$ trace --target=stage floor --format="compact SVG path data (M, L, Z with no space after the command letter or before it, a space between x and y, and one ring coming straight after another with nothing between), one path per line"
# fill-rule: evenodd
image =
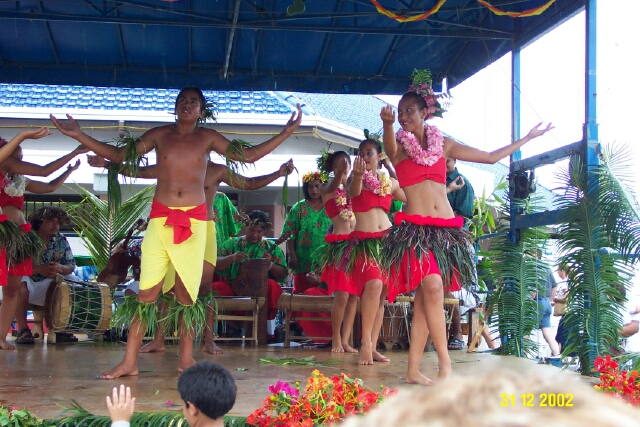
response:
M168 345L164 353L141 354L139 361L140 376L107 381L99 379L98 374L116 365L123 356L125 344L83 342L71 344L47 344L39 341L34 345L20 345L16 351L0 351L0 405L25 407L40 417L48 419L56 417L61 411L61 406L70 406L74 400L91 413L106 415L105 398L113 387L122 383L131 388L136 400L136 411L154 411L181 410L181 401L177 392L177 373L178 345ZM260 406L261 402L268 393L268 387L278 380L294 382L299 381L303 387L315 366L283 366L259 362L262 357L292 357L299 358L315 356L316 361L329 366L316 368L328 376L344 372L363 379L365 384L376 391L381 384L391 388L412 388L421 386L405 384L404 377L406 372L408 352L399 350L384 353L392 359L391 363L377 363L372 366L358 366L358 354L332 354L329 349L267 347L257 347L222 344L225 354L216 356L204 353L200 347L196 349L196 361L204 359L221 363L231 371L237 382L238 389L237 402L230 414L245 416ZM538 364L532 360L481 353L469 353L465 351L450 351L455 375L470 376L495 370L507 370L523 373L536 373L547 376L570 375L579 378L578 374L548 365ZM421 370L433 379L437 377L437 358L435 352L424 353ZM168 401L172 402L176 406L169 406Z

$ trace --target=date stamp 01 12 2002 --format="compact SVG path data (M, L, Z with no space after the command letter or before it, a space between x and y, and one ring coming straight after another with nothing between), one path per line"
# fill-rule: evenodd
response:
M529 393L527 394L522 394L518 396L514 394L500 394L500 405L503 407L512 407L516 405L526 407L573 407L573 394L549 393L543 393L536 395Z

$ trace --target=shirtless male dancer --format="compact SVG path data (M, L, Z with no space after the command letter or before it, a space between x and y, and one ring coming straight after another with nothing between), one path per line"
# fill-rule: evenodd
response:
M255 190L265 187L279 178L291 174L294 168L293 159L281 165L279 169L271 174L254 177L246 177L237 173L231 174L227 166L221 165L210 161L207 167L204 190L206 199L208 228L214 227L212 232L209 228L208 233L216 233L215 226L214 202L219 185L223 182L231 187L244 190ZM206 245L202 279L201 287L212 285L217 256L217 239L208 237ZM213 332L214 314L210 305L207 315L207 326L204 339L204 351L213 354L222 354L223 350L215 344ZM141 353L162 352L164 348L165 334L161 327L158 327L153 341L139 349ZM157 169L155 164L150 166L139 168L136 174L137 178L157 179ZM91 166L108 168L109 164L103 157L87 155L88 162ZM175 270L170 267L167 279L174 283ZM133 176L126 170L119 172L125 176Z
M155 303L161 293L170 290L162 285L170 265L174 266L179 277L174 287L175 296L179 305L192 306L198 297L211 293L210 285L201 287L207 232L204 184L209 154L212 150L225 156L231 142L215 130L196 126L199 120L205 116L206 100L199 88L187 87L179 92L175 106L176 122L151 129L143 134L136 144L137 153L142 156L155 148L157 156L157 184L148 226L142 248L144 255L141 264L140 291L137 298L140 312L149 313L155 310ZM124 360L111 370L101 374L102 378L109 379L138 374L137 361L147 321L136 314L132 320ZM52 122L60 132L75 139L97 154L116 163L123 163L125 147L117 148L97 140L82 132L80 125L68 114L68 121L61 121L50 115ZM282 132L265 142L255 146L242 148L243 160L232 153L230 159L254 162L274 150L298 128L303 116L299 104ZM193 325L184 325L181 317L179 332L181 337L178 370L182 371L195 364L193 357Z

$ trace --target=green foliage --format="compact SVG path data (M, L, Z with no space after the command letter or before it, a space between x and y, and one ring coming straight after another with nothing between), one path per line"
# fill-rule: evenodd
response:
M620 310L624 301L623 290L629 286L633 263L640 247L640 232L637 203L628 190L630 184L624 180L629 166L625 162L629 157L624 148L614 147L604 149L601 164L586 166L579 157L572 157L569 169L561 173L566 186L564 194L558 198L559 208L566 210L559 231L559 248L562 253L559 263L568 270L569 288L567 310L564 320L568 334L568 344L563 350L564 355L577 353L580 365L580 371L586 375L590 374L596 358L607 354L618 345L621 322Z
M476 244L483 235L494 233L497 229L496 222L492 212L497 210L506 203L499 195L504 193L508 188L508 182L505 177L502 177L496 186L488 196L484 189L481 197L474 198L474 205L473 209L474 215L469 224L469 229Z
M138 154L137 147L138 142L142 141L140 137L134 137L129 129L125 127L121 129L123 135L114 140L115 144L114 148L119 148L124 147L123 164L110 164L108 170L107 179L108 187L107 192L109 208L114 212L121 204L121 190L118 178L120 171L127 169L129 176L136 177L140 168L148 166L148 160L146 156L142 156Z
M538 303L533 297L535 293L543 290L541 286L546 276L545 263L538 258L549 235L539 227L521 230L520 239L516 244L511 242L505 237L508 224L498 225L498 231L505 232L505 236L500 236L493 239L485 261L482 266L488 271L488 277L492 279L496 290L491 296L488 305L498 307L489 317L489 325L496 326L503 341L499 353L526 357L534 355L538 346L528 337L539 325ZM531 201L519 201L524 212L531 213L536 211L535 200ZM509 216L509 205L507 199L501 208L501 214L508 222Z
M84 197L83 201L76 205L69 207L69 213L73 218L77 227L75 230L88 249L99 272L104 269L110 257L113 247L125 238L128 231L136 221L146 215L155 190L155 186L149 186L123 203L113 212L110 208L108 202L101 200L84 188L78 186L79 191Z
M207 100L205 108L205 115L198 120L198 126L205 126L209 123L216 123L217 121L216 117L217 109L216 105L211 101Z
M0 406L0 427L21 427L38 426L42 425L43 421L39 419L25 409L19 409L15 407L11 409Z

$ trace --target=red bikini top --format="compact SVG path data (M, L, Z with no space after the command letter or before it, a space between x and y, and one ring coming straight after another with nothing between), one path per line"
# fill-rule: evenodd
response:
M351 199L353 212L366 212L377 207L382 208L387 213L389 212L392 201L392 195L380 196L375 194L369 190L362 189L360 195Z
M427 166L419 165L410 158L407 158L398 163L395 167L398 181L401 188L409 186L428 180L444 184L446 184L446 159L442 156L436 163L431 166Z
M21 210L23 209L24 199L24 195L16 197L9 196L4 192L4 188L0 186L0 207L10 206L14 206Z
M324 206L326 215L331 219L332 219L340 214L340 208L337 204L335 200L335 197L332 197L325 202Z

